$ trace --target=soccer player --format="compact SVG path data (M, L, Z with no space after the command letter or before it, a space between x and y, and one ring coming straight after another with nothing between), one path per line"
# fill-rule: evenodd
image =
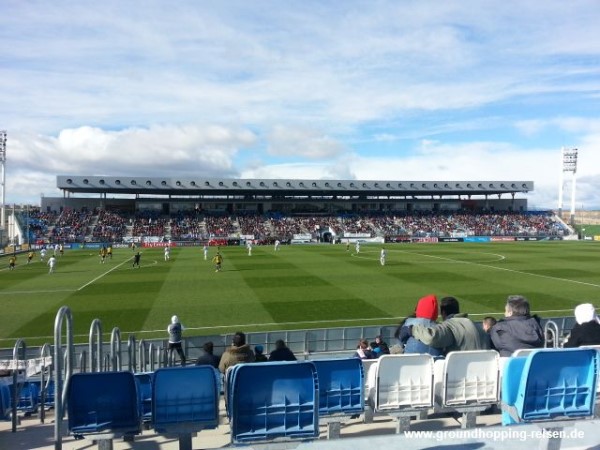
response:
M105 246L103 246L100 250L99 254L100 256L100 263L103 264L105 263L106 256L107 254L107 250Z
M109 245L107 248L107 255L112 261L113 252L112 245Z
M208 246L206 243L203 247L203 253L205 262L208 258Z
M54 271L57 260L55 256L51 256L48 261L47 264L49 267L49 274L54 273Z
M63 256L64 254L64 245L62 242L59 246L59 252L60 256Z
M248 256L251 256L252 254L252 240L248 240L246 244L247 246L248 252Z
M360 243L361 242L357 241L355 246L355 250L357 254L360 253Z
M139 251L134 255L133 265L132 267L136 268L134 267L140 268L140 263L141 255Z
M167 245L164 249L164 259L165 261L169 261L170 259L170 247L168 246Z
M274 251L278 251L279 250L280 242L279 240L276 240L274 246Z
M213 257L212 261L215 265L215 272L220 272L222 269L222 263L223 259L220 253L218 251L214 257Z
M16 261L16 256L14 255L10 257L9 262L9 270L13 270L15 269Z
M42 259L39 259L43 262L45 258L47 251L45 247L43 247L40 251L40 258Z
M27 260L27 264L30 264L34 256L34 252L30 250L28 253Z
M385 266L386 260L386 250L383 246L381 249L380 256L380 262L381 266Z

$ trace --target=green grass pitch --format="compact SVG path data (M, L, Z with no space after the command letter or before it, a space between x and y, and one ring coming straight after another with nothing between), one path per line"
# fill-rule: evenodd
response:
M25 255L18 256L17 269L9 272L7 258L1 259L0 282L0 348L11 348L18 337L25 338L28 346L52 342L55 315L61 306L66 305L72 310L76 342L87 342L92 319L99 318L108 337L113 327L119 327L123 340L132 332L139 338L165 337L165 329L172 315L176 313L187 328L186 336L218 334L239 330L256 331L395 324L413 310L418 298L431 292L441 297L451 294L460 300L461 309L477 320L488 314L501 317L507 294L522 294L529 298L533 310L543 317L571 315L576 304L584 302L600 303L600 246L595 242L524 242L518 243L462 244L386 244L387 264L383 268L379 262L380 245L362 245L360 254L355 254L353 245L348 252L345 245L311 245L283 246L276 253L272 246L254 246L251 257L243 247L223 247L223 272L216 273L210 260L217 249L211 247L208 261L204 261L201 247L173 247L170 261L165 262L162 248L142 249L141 268L133 269L131 249L115 249L113 259L101 264L96 250L68 250L60 257L54 274L48 274L48 267L39 261L39 252L28 266Z

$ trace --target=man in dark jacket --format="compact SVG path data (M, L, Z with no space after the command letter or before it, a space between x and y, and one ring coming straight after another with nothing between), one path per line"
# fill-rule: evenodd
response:
M213 354L214 346L213 342L209 341L204 343L201 351L200 355L196 361L196 365L210 365L218 369L220 360L221 358Z
M275 349L271 352L269 357L269 361L295 361L297 360L295 356L291 350L287 347L284 341L280 339L275 342Z
M576 324L572 329L568 339L564 344L565 348L579 347L585 345L600 345L600 325L594 306L591 304L587 303L585 304L581 304L576 307L574 312L575 314Z
M537 318L530 316L530 306L528 301L525 297L518 295L512 295L508 297L505 309L505 318L497 322L490 330L490 336L493 346L500 354L500 356L511 356L514 351L520 349L527 349L540 348L544 346L544 333Z

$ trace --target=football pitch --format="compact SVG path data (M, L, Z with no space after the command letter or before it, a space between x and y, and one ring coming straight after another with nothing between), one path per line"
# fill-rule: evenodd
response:
M379 260L381 245L362 245L360 253L343 245L305 245L283 246L275 253L273 246L254 246L251 257L243 247L221 247L224 259L222 272L216 273L211 260L217 249L210 247L208 260L204 260L201 247L173 247L170 261L165 261L162 248L142 248L141 268L133 268L132 249L115 249L113 258L101 265L97 250L67 250L58 260L55 273L50 275L38 252L28 266L25 254L18 257L16 270L9 271L7 258L1 259L0 282L0 348L11 348L17 338L24 338L28 346L53 342L54 320L59 307L66 305L72 310L75 342L87 342L91 322L98 317L106 337L114 327L119 327L123 339L133 332L137 339L163 337L171 316L176 313L186 327L185 336L228 333L235 331L259 331L395 324L412 312L419 297L432 293L440 297L451 295L459 299L462 311L479 321L484 315L502 316L507 294L523 294L529 299L533 310L542 317L573 315L573 308L584 301L600 305L600 246L595 242L552 242L475 244L453 243L425 244L386 244L387 263L381 267Z

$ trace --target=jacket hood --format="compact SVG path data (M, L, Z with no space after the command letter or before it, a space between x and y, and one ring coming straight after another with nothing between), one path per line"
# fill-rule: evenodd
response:
M581 304L576 307L574 311L575 318L577 323L581 325L581 324L595 320L597 320L596 312L594 306L589 303L584 303L586 304Z
M437 299L435 295L428 295L421 298L418 302L415 311L416 317L419 318L430 319L428 320L436 321L438 316L438 304Z

